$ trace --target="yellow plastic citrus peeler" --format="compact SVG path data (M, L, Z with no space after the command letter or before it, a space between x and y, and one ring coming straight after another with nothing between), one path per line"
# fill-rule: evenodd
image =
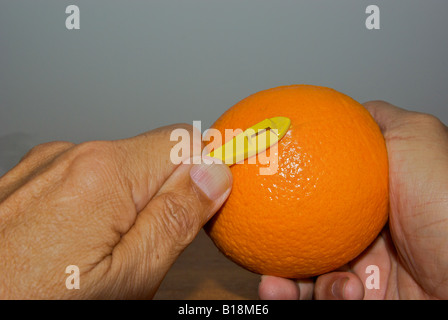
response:
M207 156L217 158L229 166L246 159L252 156L264 151L278 142L285 135L289 128L291 123L290 119L286 117L275 117L266 119L252 126L236 136L231 140L210 152Z

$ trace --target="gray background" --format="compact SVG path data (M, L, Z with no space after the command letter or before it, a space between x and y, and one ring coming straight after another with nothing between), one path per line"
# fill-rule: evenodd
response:
M97 139L115 139L127 137L170 123L203 120L203 131L230 106L252 93L275 86L297 83L307 83L332 87L349 95L361 102L373 99L383 99L406 108L434 114L447 124L448 44L447 0L338 0L219 0L127 0L120 1L0 0L0 175L10 168L34 144L52 140L66 140L76 142ZM368 31L365 27L365 8L372 3L378 5L381 11L381 30ZM78 5L81 13L81 30L68 31L65 27L65 8L72 3Z

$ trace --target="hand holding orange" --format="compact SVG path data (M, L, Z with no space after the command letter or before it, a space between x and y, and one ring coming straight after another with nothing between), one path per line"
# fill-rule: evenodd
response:
M290 129L277 145L278 165L273 175L260 175L260 168L269 164L245 164L232 166L233 190L225 204L207 225L205 229L218 248L231 260L253 272L289 278L303 278L318 275L338 268L356 257L374 240L386 222L388 214L388 161L384 139L377 124L363 106L351 98L332 89L308 85L292 85L261 91L242 100L222 115L212 127L220 130L223 136L225 129L247 128L264 119L283 116L291 120Z

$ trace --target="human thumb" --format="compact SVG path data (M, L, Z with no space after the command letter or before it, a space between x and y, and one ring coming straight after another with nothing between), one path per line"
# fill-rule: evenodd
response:
M229 195L231 186L231 174L229 169L225 164L213 163L210 164L203 163L191 165L187 164L182 164L170 177L160 189L156 195L150 202L147 208L141 214L149 214L153 220L150 222L151 228L157 228L157 234L156 239L164 243L168 252L172 255L178 255L194 238L202 227L221 206Z
M182 164L175 170L145 207L139 214L134 225L121 241L123 248L131 248L131 250L123 250L131 252L132 256L124 260L133 261L129 271L141 270L139 279L132 286L144 286L145 297L152 297L166 273L179 255L194 239L203 226L217 211L222 205L230 193L232 184L232 178L230 170L226 165L218 163L206 164L203 159L200 164Z

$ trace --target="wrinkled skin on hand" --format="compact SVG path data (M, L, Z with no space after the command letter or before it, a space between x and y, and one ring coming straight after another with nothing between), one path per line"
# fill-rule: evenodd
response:
M31 150L18 165L0 179L0 297L15 299L56 299L74 298L93 299L152 298L167 271L181 252L194 238L200 229L224 202L231 189L231 174L226 165L174 164L170 160L170 150L178 141L170 142L170 133L177 128L188 130L192 136L192 127L187 125L175 125L157 129L133 138L114 141L94 141L76 145L66 142L56 142L40 145ZM66 268L70 265L77 265L80 271L80 290L68 290L66 286ZM188 141L186 149L196 150Z

